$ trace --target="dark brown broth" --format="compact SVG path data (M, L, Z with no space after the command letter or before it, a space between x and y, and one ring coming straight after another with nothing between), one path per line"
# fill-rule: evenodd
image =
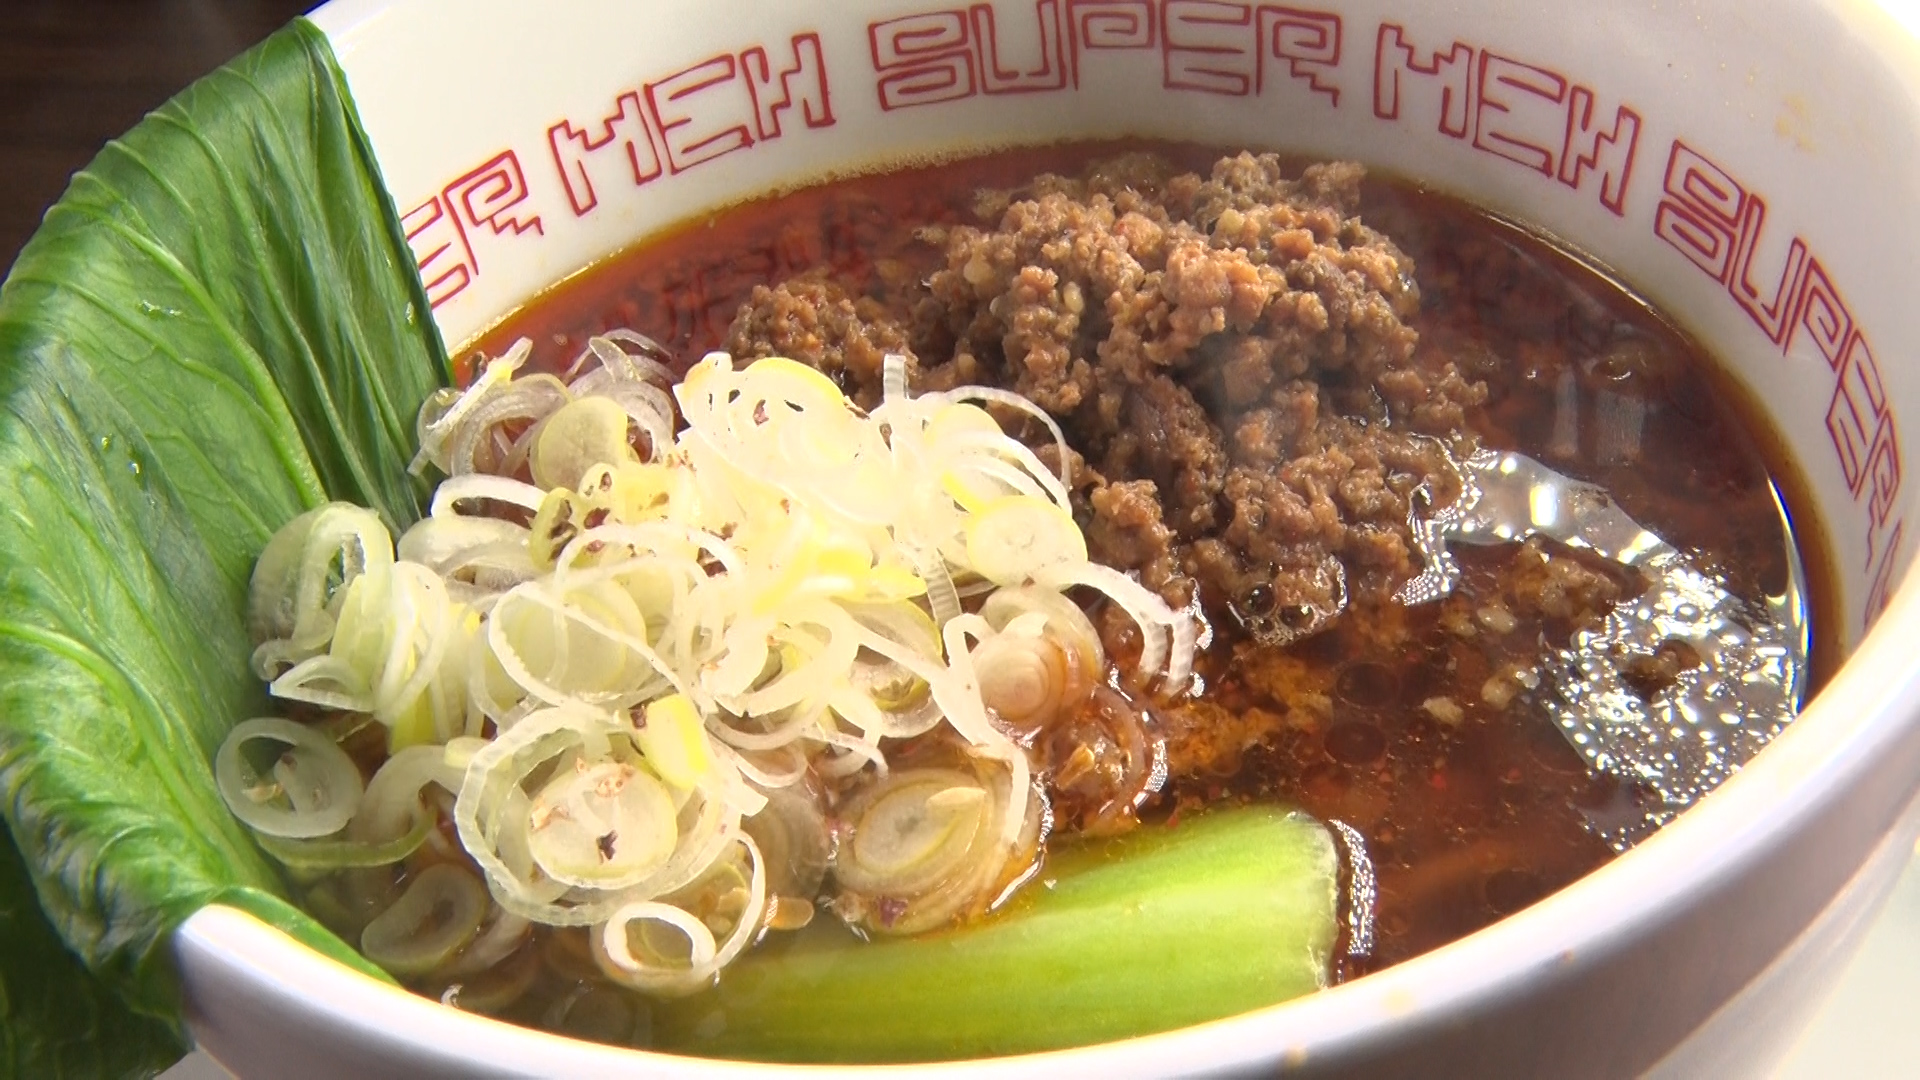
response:
M1373 948L1341 959L1335 978L1349 978L1437 947L1481 928L1604 864L1614 854L1587 825L1638 816L1640 794L1590 770L1524 691L1500 709L1486 701L1488 680L1565 642L1571 627L1525 621L1495 634L1476 619L1481 608L1497 607L1514 546L1461 550L1466 575L1453 598L1421 608L1353 608L1328 631L1281 652L1222 639L1200 662L1210 702L1261 721L1263 744L1233 757L1237 771L1177 782L1145 816L1150 824L1205 801L1274 798L1351 827L1362 837L1379 882ZM1751 599L1783 589L1789 569L1774 484L1801 506L1795 475L1773 445L1754 438L1753 410L1696 345L1613 282L1567 254L1462 202L1375 178L1365 186L1364 217L1414 258L1424 303L1416 321L1423 350L1442 350L1474 375L1504 373L1470 423L1488 446L1518 450L1607 489L1629 514L1718 574L1733 593ZM1075 172L1091 158L1143 145L1106 143L1031 149L845 180L741 205L649 241L566 282L492 329L461 354L462 375L524 335L536 343L536 357L559 364L598 331L629 326L662 342L686 363L717 347L751 288L824 268L853 295L912 288L941 263L941 251L913 238L919 224L972 222L975 191L1019 186L1040 171ZM1637 438L1600 445L1598 414L1626 398L1643 405ZM1203 172L1218 150L1155 144L1147 147ZM1818 598L1827 563L1802 535L1802 555ZM1554 421L1577 413L1580 445L1556 445ZM1834 649L1814 649L1816 685ZM1506 360L1476 370L1476 356Z

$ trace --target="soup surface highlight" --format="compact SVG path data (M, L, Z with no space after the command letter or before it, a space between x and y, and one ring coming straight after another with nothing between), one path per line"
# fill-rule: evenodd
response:
M935 792L900 812L899 835L919 839L988 763L945 730L887 738L884 767L808 742L797 778L753 785L773 806L811 800L824 843L757 832L752 857L702 887L739 892L765 866L811 866L753 917L710 916L709 942L745 950L737 967L652 994L580 926L513 925L472 886L471 869L450 796L467 757L425 752L392 831L418 832L405 859L293 860L315 913L403 961L396 975L451 1004L582 1037L692 1053L805 1060L894 1060L1026 1049L993 1029L931 1040L903 970L952 962L891 936L913 931L973 955L1073 966L1065 956L1008 945L1004 926L1076 924L1082 953L1134 932L1099 905L1109 889L1148 889L1125 865L1180 867L1179 840L1281 844L1302 874L1285 887L1214 859L1220 897L1285 894L1284 910L1263 912L1321 958L1299 986L1274 973L1270 999L1216 1000L1197 982L1191 1014L1163 1008L1162 1028L1363 975L1465 936L1579 878L1667 821L1741 765L1790 719L1812 682L1806 584L1776 478L1785 474L1702 352L1635 297L1575 258L1470 206L1337 164L1318 166L1193 146L1125 143L1030 149L833 182L733 208L647 242L561 285L462 351L462 381L506 377L487 363L531 341L528 370L578 378L576 363L664 367L679 399L659 419L676 427L712 380L779 373L750 360L783 356L822 372L887 439L907 393L933 405L976 385L1025 399L978 401L1030 466L1017 483L1057 473L1085 556L1128 577L1107 589L1059 583L1086 617L1025 598L1097 640L1028 679L1035 655L977 644L978 690L994 729L1017 746L1037 779L1034 823L958 902L919 906L830 868L917 776ZM595 462L584 424L495 420L493 471L548 491L523 503L472 487L480 510L533 535L534 564L593 559L568 544L607 517L585 482L556 502L535 450ZM928 482L981 522L954 577L960 609L1006 628L1009 597L1053 564L1054 524L990 516L994 492L938 470ZM333 708L296 717L343 749L365 777L420 749L397 735L409 722ZM680 754L672 695L635 711L643 782ZM628 781L537 764L533 789L579 788L619 811ZM1191 680L1167 654L1143 605L1185 621L1195 635ZM658 454L675 436L614 412L615 450ZM980 779L989 795L979 829L1016 818L1019 781ZM561 801L514 809L498 788L492 814L533 813L536 850ZM1042 568L988 581L1000 542ZM632 857L607 828L584 876ZM898 1037L826 1029L885 1012ZM1082 1042L1139 1032L1087 1023L1062 1038ZM934 587L902 601L945 624ZM291 748L305 735L275 726L250 737ZM1337 883L1337 903L1320 912L1314 872ZM992 995L958 993L952 1007L990 1013ZM675 954L636 923L628 946ZM724 350L740 371L695 362ZM444 955L407 944L439 935Z

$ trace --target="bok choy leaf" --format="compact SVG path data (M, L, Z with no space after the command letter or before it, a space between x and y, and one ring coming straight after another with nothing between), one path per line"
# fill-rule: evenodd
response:
M208 764L228 727L265 707L242 617L252 560L276 526L331 497L373 506L398 527L413 520L424 492L405 475L418 403L449 375L405 242L323 35L299 21L180 95L108 147L73 182L20 257L0 294L0 806L46 918L67 946L143 1013L170 1018L174 995L165 948L172 928L205 903L231 903L366 971L357 954L285 901L282 880L220 801ZM0 986L35 985L24 965L52 964L46 949L9 947L0 957ZM4 1014L12 1047L40 1036L16 1026L33 1013L15 1005ZM31 916L8 894L6 935L30 935Z
M889 938L855 948L835 947L826 928L748 954L726 973L713 994L656 1003L655 1030L667 1050L741 1059L830 1063L956 1060L1059 1049L1169 1030L1268 1006L1325 986L1337 933L1338 861L1330 834L1318 821L1271 806L1254 805L1204 813L1175 827L1144 826L1113 844L1053 851L1036 881L1001 911L979 922L917 937Z
M109 1078L149 1076L157 1066L178 1057L177 1038L167 1024L148 1017L130 1016L124 1002L67 950L40 910L25 866L4 830L0 829L0 996L0 1077Z

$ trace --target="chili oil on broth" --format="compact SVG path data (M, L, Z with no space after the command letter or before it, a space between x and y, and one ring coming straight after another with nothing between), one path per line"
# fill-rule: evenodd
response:
M1348 906L1333 980L1347 980L1460 939L1574 881L1615 856L1605 830L1646 814L1652 793L1590 768L1549 717L1526 669L1569 640L1581 614L1538 602L1542 590L1580 583L1626 602L1645 586L1630 570L1561 545L1537 542L1456 549L1463 573L1450 596L1424 605L1358 601L1325 630L1281 648L1259 645L1219 618L1195 668L1204 692L1197 701L1161 703L1156 716L1188 758L1140 816L1149 829L1218 802L1279 801L1332 824L1348 851ZM1802 480L1742 389L1702 349L1620 285L1555 245L1460 201L1375 176L1364 182L1362 216L1412 258L1422 303L1412 320L1422 354L1442 354L1489 391L1467 422L1485 447L1518 451L1602 489L1639 523L1691 557L1732 594L1754 601L1788 591L1797 543L1816 631L1807 693L1830 673L1829 564L1818 529L1789 530L1780 506L1809 507ZM460 353L462 378L524 336L536 343L535 362L564 363L594 334L625 326L658 340L684 365L719 347L754 287L821 272L855 298L891 299L914 291L945 263L940 247L922 241L922 227L975 224L982 190L1020 188L1041 172L1076 173L1093 159L1146 148L1202 175L1227 150L1129 142L1024 149L827 183L727 209L651 239L570 279L498 324ZM581 932L541 928L538 968L513 974L533 988L502 1017L607 1042L649 1044L649 1015L640 998L598 979ZM854 934L827 917L803 933L858 944ZM1667 673L1656 664L1637 674L1654 690Z

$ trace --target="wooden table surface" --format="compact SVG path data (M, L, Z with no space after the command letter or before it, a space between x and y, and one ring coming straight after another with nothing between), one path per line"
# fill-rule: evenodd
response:
M107 140L124 131L180 89L316 4L315 0L0 0L0 267L8 267L39 222L44 210L59 197L72 173L85 165Z

